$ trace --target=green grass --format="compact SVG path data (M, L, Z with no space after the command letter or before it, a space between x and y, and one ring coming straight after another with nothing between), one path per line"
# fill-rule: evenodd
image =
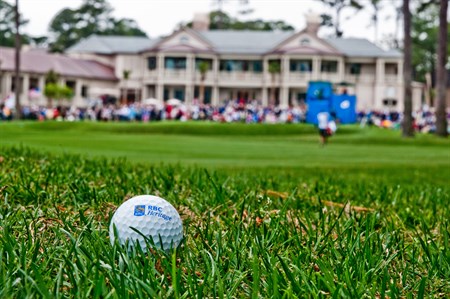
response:
M193 123L180 124L0 123L0 293L0 298L202 298L206 297L257 298L377 298L396 298L447 297L450 292L450 206L450 142L422 134L411 140L399 138L399 132L351 127L340 128L339 134L331 138L329 146L320 148L315 128L303 125L260 126ZM110 245L108 234L109 221L116 207L126 199L137 194L156 194L171 201L181 214L185 230L185 240L177 252L146 254L138 251L130 254L120 247ZM347 203L372 210L364 212L338 206Z

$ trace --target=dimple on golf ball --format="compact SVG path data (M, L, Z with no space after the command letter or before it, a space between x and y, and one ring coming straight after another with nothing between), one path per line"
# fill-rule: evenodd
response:
M115 212L110 222L109 232L111 243L114 244L116 236L114 230L115 226L119 243L124 245L128 239L129 245L134 246L137 242L143 250L147 248L146 238L153 240L155 247L165 250L177 247L183 238L183 230L182 221L177 211L169 202L162 198L151 195L140 195L132 198L123 203Z

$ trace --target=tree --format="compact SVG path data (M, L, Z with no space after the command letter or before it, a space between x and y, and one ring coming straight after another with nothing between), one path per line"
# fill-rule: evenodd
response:
M47 100L47 105L50 109L53 105L53 99L57 99L59 95L58 94L58 86L57 82L59 81L59 74L55 72L55 71L51 69L51 70L47 72L45 76L45 80L46 84L44 88L44 95L46 96Z
M206 78L206 75L208 71L210 68L210 64L208 61L204 61L204 60L198 63L198 69L200 73L200 78L199 95L199 99L200 103L203 103L204 102L204 98L205 88L204 82Z
M358 11L363 8L359 1L355 0L316 0L323 3L331 8L334 12L335 13L334 22L330 22L331 17L326 15L327 14L322 14L322 18L323 22L328 19L328 25L332 25L335 29L335 33L336 37L342 37L343 33L343 32L340 27L340 24L341 14L344 9L349 8L355 9Z
M62 52L69 47L75 44L81 40L93 34L106 35L119 35L146 36L146 34L139 28L134 20L128 19L115 19L112 15L113 9L106 0L85 0L78 9L72 9L66 8L59 12L51 21L49 26L49 30L52 35L52 41L49 46L53 52Z
M20 93L22 88L21 84L20 75L20 67L21 45L20 28L21 22L20 24L19 5L19 1L17 0L15 2L15 15L14 13L15 19L15 118L20 120L22 113L21 108L20 97Z
M281 65L280 61L274 60L273 60L269 62L268 70L271 75L271 80L272 84L271 89L271 93L270 100L272 105L275 105L276 99L275 90L276 92L276 84L275 79L277 74L280 74L281 70Z
M434 105L437 103L434 100L436 94L433 89L435 86L436 80L437 59L438 45L440 41L438 36L439 30L439 0L433 0L428 2L424 2L420 5L412 18L412 30L411 34L412 38L412 43L414 50L412 54L413 75L413 79L422 82L426 82L425 97L428 104ZM450 37L450 24L447 24L447 44ZM447 56L450 56L450 48L447 48Z
M214 11L210 13L210 22L209 29L212 30L240 30L263 31L275 31L273 30L289 31L294 30L294 27L280 20L266 21L260 19L245 21L241 21L236 18L232 18L227 14L221 11ZM192 27L192 21L185 26Z
M49 105L48 106L50 109L52 106L52 101L55 100L60 100L65 99L70 100L74 95L74 94L73 90L69 87L65 85L61 85L56 83L47 83L45 86L44 91L44 95L47 97Z
M446 108L446 69L445 67L448 62L448 58L447 54L448 48L447 41L448 43L448 29L447 18L448 0L440 0L439 23L439 42L437 54L437 63L436 80L437 94L436 117L436 133L438 136L447 137L448 133L447 131Z
M217 13L214 17L214 26L217 27L213 29L228 29L224 27L225 20L229 19L229 16L223 12L223 6L226 1L227 0L212 0L213 4L217 6ZM249 0L239 0L239 3L242 7L240 11L239 12L240 15L246 15L251 14L254 10L249 7Z
M412 85L411 87L412 79L412 67L411 50L412 52L411 43L411 14L409 5L410 5L409 0L403 0L404 31L404 68L403 72L404 82L404 107L402 129L402 135L405 137L413 137L414 135L412 123Z
M14 32L16 31L15 16L15 5L12 5L7 2L3 0L0 0L0 46L11 47L15 47L15 36ZM21 43L24 44L28 42L28 35L20 35ZM22 26L28 23L28 21L21 17L19 18L20 26Z
M122 75L123 75L124 83L124 94L122 98L122 103L125 104L127 103L128 99L128 81L130 77L131 73L131 70L123 70Z
M374 35L374 40L376 44L378 40L378 29L379 13L382 7L381 8L381 4L382 0L370 0L369 5L371 6L372 10L372 12L371 21L374 27L375 32Z

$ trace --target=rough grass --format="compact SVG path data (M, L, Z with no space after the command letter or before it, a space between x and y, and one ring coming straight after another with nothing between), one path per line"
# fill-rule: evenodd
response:
M321 156L309 156L309 163L299 164L302 160L294 155L294 165L263 166L252 167L250 162L225 167L206 162L207 167L192 165L189 160L178 159L178 164L169 164L164 160L141 163L123 158L105 158L96 153L90 157L48 149L38 150L22 146L11 146L2 139L0 170L0 298L7 298L137 298L192 298L215 297L294 298L298 297L321 298L445 297L450 293L449 204L448 142L421 135L413 141L400 139L388 131L359 131L353 127L354 132L334 139L327 149L318 148L316 132L294 135L294 141L285 137L249 135L240 139L268 145L293 143L303 153L307 150L335 152L336 159L346 157L344 151L353 148L352 155L368 148L362 140L368 140L374 149L363 162L332 164ZM129 254L117 245L111 246L108 237L109 221L116 207L129 197L138 194L156 194L172 202L183 218L186 238L178 251L167 254L162 252L146 253L138 251ZM218 147L214 160L221 161L228 158L227 151ZM406 156L398 164L396 150ZM78 133L78 128L71 133L65 131L62 137ZM22 137L29 138L34 132L26 131ZM190 153L193 147L186 144L184 150ZM386 157L374 153L385 149ZM41 139L49 138L39 128ZM8 135L16 145L19 138ZM407 160L419 156L423 161ZM293 158L289 152L278 153ZM220 140L207 135L204 139ZM9 124L11 132L18 129ZM173 139L187 137L174 135Z

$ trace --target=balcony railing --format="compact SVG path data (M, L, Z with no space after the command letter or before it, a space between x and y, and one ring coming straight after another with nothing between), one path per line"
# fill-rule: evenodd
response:
M375 80L375 74L345 74L344 81L355 84L358 83L373 83Z
M290 84L303 83L307 84L311 79L312 81L312 73L310 72L290 72L288 77L288 81Z
M185 69L178 69L180 70L172 69L165 69L163 73L164 77L166 80L169 79L182 80L186 79L187 75L187 70Z
M261 84L262 83L263 75L262 73L244 72L238 71L233 72L229 72L221 71L218 78L220 82L227 82L234 83L238 84L243 82L246 83L257 83Z
M336 83L340 81L342 81L340 77L338 73L329 73L321 72L323 73L319 73L319 80L330 81Z
M388 83L397 83L398 79L398 75L394 74L389 74L385 75L385 82Z
M212 84L214 81L213 82L214 76L214 72L212 71L207 71L205 75L204 83L208 84ZM194 80L195 84L199 84L201 81L201 73L198 71L196 71L194 76Z

